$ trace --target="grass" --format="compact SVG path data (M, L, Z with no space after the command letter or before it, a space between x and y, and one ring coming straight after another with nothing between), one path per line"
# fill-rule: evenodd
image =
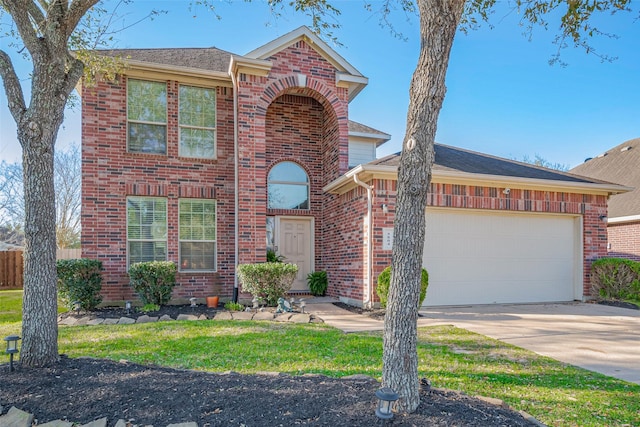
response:
M325 325L300 325L271 322L212 321L176 322L133 325L61 327L59 331L60 351L72 357L89 356L190 369L252 373L263 371L276 371L294 374L319 373L336 377L359 373L381 378L382 338L378 333L346 334ZM420 376L428 377L434 386L503 399L514 408L524 410L550 426L640 426L640 386L574 367L498 341L454 327L440 326L419 329L418 350ZM0 312L13 311L4 291L0 292ZM9 316L9 320L16 324L16 317Z

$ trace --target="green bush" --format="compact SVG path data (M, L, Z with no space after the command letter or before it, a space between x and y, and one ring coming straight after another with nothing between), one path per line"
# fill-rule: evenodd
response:
M56 262L58 294L64 305L73 311L76 300L80 303L80 308L87 311L94 310L99 303L103 300L100 294L102 279L101 273L103 268L101 261L82 258L83 259L72 259L60 260Z
M640 302L640 262L632 261L627 259L615 258L602 258L593 262L592 266L591 283L592 296L602 300L622 300Z
M129 272L130 280L130 284L142 301L144 305L150 304L163 305L167 304L171 298L173 288L176 284L175 279L177 267L175 263L166 261L155 261L149 262L136 263L130 266Z
M243 304L241 304L236 302L230 301L226 303L225 302L224 308L230 311L244 311L245 308Z
M273 263L243 264L238 265L237 270L238 277L242 285L242 291L251 293L255 297L261 298L270 306L276 306L278 298L282 297L289 291L298 271L297 265L288 263L271 262Z
M277 255L277 253L273 250L268 248L267 253L267 262L276 262L280 263L284 262L285 257L281 255Z
M307 281L311 294L315 296L324 296L326 292L328 285L328 279L326 271L318 271L307 274Z
M378 277L376 292L380 300L381 307L385 308L387 303L388 295L389 288L391 279L391 265L382 271ZM427 270L423 268L421 275L421 287L419 300L418 307L422 306L425 298L428 286L428 274Z

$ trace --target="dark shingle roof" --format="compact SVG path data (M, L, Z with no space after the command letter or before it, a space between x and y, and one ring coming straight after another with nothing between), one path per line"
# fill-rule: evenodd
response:
M433 171L454 171L467 173L536 179L583 183L593 183L593 180L562 172L502 158L449 146L439 144L435 144L435 159ZM397 153L372 162L372 164L398 166L401 154Z
M101 54L111 56L119 56L125 59L140 61L157 64L194 68L212 71L227 72L232 54L226 51L213 47L209 48L170 48L148 49L119 49L100 51Z
M616 183L635 188L633 191L613 196L609 202L609 218L640 215L640 137L625 142L574 168L569 172L584 176Z

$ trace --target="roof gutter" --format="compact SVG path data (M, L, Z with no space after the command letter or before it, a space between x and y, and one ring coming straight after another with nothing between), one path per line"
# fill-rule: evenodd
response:
M237 75L230 65L229 75L231 76L233 87L233 113L234 119L233 123L234 133L234 211L235 209L234 218L234 283L232 301L238 303L238 280L236 272L239 261L239 214L239 173L238 169L239 159L238 136L238 86Z
M373 303L372 294L373 290L372 281L372 272L373 250L372 240L373 234L372 230L373 226L372 213L372 208L373 186L366 184L359 179L357 173L353 175L353 180L357 185L366 189L367 193L367 218L366 222L367 226L367 259L366 282L366 291L363 296L363 307L369 309L373 308Z
M614 224L631 222L640 221L640 215L633 215L629 216L625 216L609 218L607 219L607 223L610 224Z

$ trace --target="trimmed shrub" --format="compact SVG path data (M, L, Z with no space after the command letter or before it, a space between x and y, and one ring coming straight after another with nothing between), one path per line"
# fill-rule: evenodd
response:
M591 287L592 295L598 299L603 300L628 300L640 302L640 262L619 258L602 258L592 262Z
M328 285L328 279L326 271L318 271L307 274L307 281L311 294L315 296L324 296L326 292Z
M168 261L154 261L148 262L136 263L130 266L129 272L130 280L130 284L142 301L144 305L150 304L163 305L167 304L171 298L173 288L176 284L175 279L177 267L175 263Z
M381 307L385 308L387 303L388 295L389 288L391 279L391 265L382 271L378 277L376 292L380 300ZM428 286L428 274L427 270L423 268L421 274L421 287L419 299L418 307L422 306L425 298Z
M102 297L100 294L102 279L101 273L103 268L101 261L83 258L79 259L71 259L59 260L56 262L58 294L63 304L72 311L77 300L82 310L89 311L93 310L102 302Z
M269 262L268 263L248 264L241 264L237 266L237 271L238 277L242 285L242 291L251 293L255 297L261 298L270 306L276 306L279 298L284 296L289 291L298 271L297 265L289 263Z

